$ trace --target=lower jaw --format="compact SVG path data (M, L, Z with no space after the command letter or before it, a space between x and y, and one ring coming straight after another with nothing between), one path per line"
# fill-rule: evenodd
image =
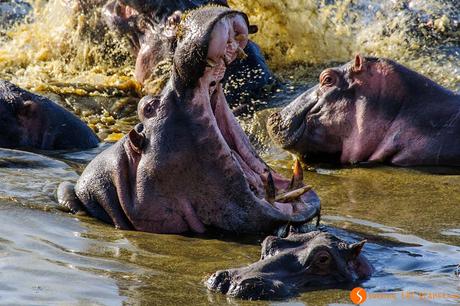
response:
M267 200L262 196L265 192L269 173L272 175L275 192L278 193L285 189L289 184L289 180L284 178L276 172L271 170L257 154L251 145L248 138L234 118L229 108L222 92L217 92L212 95L210 102L219 131L224 139L232 154L236 155L235 161L239 166L243 173L249 186L251 186L256 196L261 200ZM290 205L281 203L273 203L278 209L287 213L292 213L292 206L289 210ZM218 87L216 91L222 91L222 87Z
M197 83L199 88L195 88L191 105L197 105L194 117L202 120L202 126L207 129L208 139L220 150L215 152L219 158L220 166L232 169L231 173L238 176L244 176L247 186L233 186L242 192L251 192L250 186L253 186L252 196L254 207L248 209L255 209L248 214L253 216L257 212L261 213L260 217L254 216L261 222L263 214L267 216L266 223L289 221L293 215L297 213L299 203L304 203L300 196L293 202L287 201L283 203L275 201L276 195L285 190L289 185L289 181L270 169L259 157L250 143L246 135L228 107L221 85L210 80L216 80L211 71L207 71L203 77ZM268 176L270 172L273 180L272 186L275 194L269 199L267 195ZM254 177L254 182L250 182L250 177ZM227 189L233 189L232 186L226 186Z

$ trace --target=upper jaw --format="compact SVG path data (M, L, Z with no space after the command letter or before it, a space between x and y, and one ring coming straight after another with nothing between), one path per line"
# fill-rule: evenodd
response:
M202 10L192 12L182 20L181 26L185 27L174 55L171 86L179 98L183 97L188 100L183 104L185 112L190 114L191 118L202 131L199 142L209 147L215 147L216 161L211 161L223 169L215 169L233 178L225 188L229 190L239 190L228 199L220 198L217 202L224 206L224 211L228 210L229 205L236 205L244 215L244 222L235 217L234 222L243 228L265 231L272 229L275 223L280 224L290 221L302 223L309 221L319 214L319 201L313 191L300 195L297 202L277 203L275 193L273 201L268 202L265 190L270 169L258 156L238 122L229 109L220 82L224 75L227 66L237 57L248 41L248 23L243 14L223 8L216 8L216 19L206 19L212 27L204 32L190 33L187 27L192 29L197 26L202 26L194 18L200 20ZM273 172L272 177L272 185L275 192L285 189L290 182ZM201 220L205 223L206 214L202 213ZM207 52L204 58L202 53L205 49ZM255 178L252 183L250 177Z

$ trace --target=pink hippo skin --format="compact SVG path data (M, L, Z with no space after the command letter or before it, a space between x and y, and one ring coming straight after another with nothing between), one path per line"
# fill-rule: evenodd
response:
M288 190L289 181L270 169L257 154L227 105L221 82L228 64L236 59L239 49L247 45L249 22L245 14L222 7L207 7L190 12L182 22L183 32L175 53L171 79L160 97L146 96L139 104L139 116L142 121L121 140L95 158L86 168L75 187L67 183L62 183L57 193L60 203L74 210L83 209L93 216L113 224L119 228L161 233L204 232L208 226L234 232L269 232L286 223L302 224L319 215L320 203L315 193L311 190L281 203L275 194Z
M268 130L273 140L283 148L300 156L307 160L316 160L351 164L363 162L372 162L387 163L400 166L460 166L460 95L446 89L427 78L391 60L357 56L353 61L337 68L325 69L320 76L320 83L301 95L282 110L272 115L268 121Z

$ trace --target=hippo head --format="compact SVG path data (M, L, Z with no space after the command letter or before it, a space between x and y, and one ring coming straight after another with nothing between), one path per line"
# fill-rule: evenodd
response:
M147 96L139 103L139 113L142 123L130 132L125 145L130 157L134 185L122 193L128 195L136 193L136 209L125 209L131 222L136 229L154 232L182 232L190 229L197 232L203 232L205 225L236 232L256 232L273 230L276 226L287 222L296 223L306 223L319 214L319 200L314 192L300 184L293 184L297 189L288 191L290 182L271 170L259 157L227 105L220 82L228 64L236 58L240 49L247 43L249 21L243 13L225 8L212 6L189 12L182 20L180 36L174 58L172 77L160 97Z
M0 147L4 148L21 146L21 142L22 128L17 119L16 114L16 106L12 103L0 103L0 129L3 131L0 135Z
M3 133L0 133L0 147L7 148L30 147L40 147L42 140L41 133L42 127L46 121L43 115L42 106L37 100L37 96L35 96L19 89L11 83L4 81L0 81L0 129Z
M371 265L361 253L365 241L350 244L328 233L316 231L305 234L293 234L284 239L272 236L267 237L263 242L260 260L246 267L221 271L217 271L206 282L208 289L239 298L252 300L261 299L285 299L296 295L301 291L339 287L354 284L369 277L372 273L373 269Z
M323 160L346 163L353 163L371 159L374 153L378 154L378 148L381 143L388 128L398 114L404 99L404 86L400 71L405 68L390 60L357 56L354 60L340 67L326 69L320 74L319 83L301 95L282 110L273 114L269 118L267 125L269 133L272 139L283 148L310 160Z
M161 1L155 0L114 0L108 2L103 9L103 17L108 27L123 37L127 37L130 44L132 53L136 58L135 77L140 82L144 82L150 75L157 64L169 57L173 50L176 42L177 26L181 20L182 12L208 4L215 4L227 6L227 0L196 0L192 1L188 0Z

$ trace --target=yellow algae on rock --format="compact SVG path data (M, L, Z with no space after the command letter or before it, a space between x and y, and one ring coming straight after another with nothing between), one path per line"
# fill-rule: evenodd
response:
M109 135L103 140L106 142L115 142L121 139L124 135L123 133L113 133Z

